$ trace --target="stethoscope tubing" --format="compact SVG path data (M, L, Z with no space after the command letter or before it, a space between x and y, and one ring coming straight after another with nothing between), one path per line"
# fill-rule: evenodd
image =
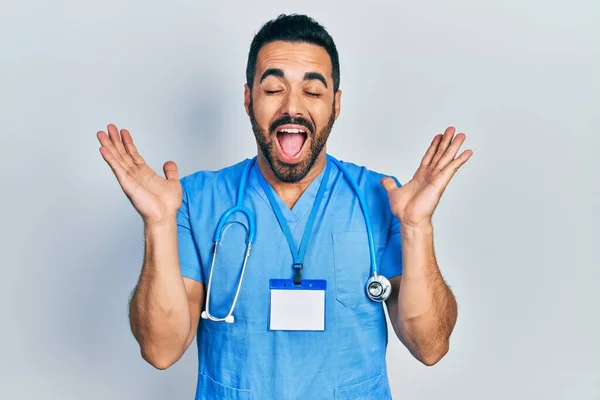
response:
M252 244L256 235L255 223L256 223L254 214L247 208L243 206L243 199L247 183L249 172L256 162L256 156L248 162L243 170L237 194L236 205L225 211L221 217L215 231L213 251L210 270L207 287L206 305L206 309L202 314L203 318L218 322L222 321L233 322L233 311L238 300L243 279ZM218 245L222 238L222 233L230 216L238 212L244 214L248 222L246 244L246 252L244 258L242 269L235 296L229 311L225 317L221 318L213 316L209 310L212 276L217 255ZM358 185L347 169L333 156L327 155L328 160L334 163L341 171L357 197L362 210L366 228L368 240L372 276L368 282L377 281L381 279L388 280L383 277L378 278L378 269L376 257L372 226L365 199Z

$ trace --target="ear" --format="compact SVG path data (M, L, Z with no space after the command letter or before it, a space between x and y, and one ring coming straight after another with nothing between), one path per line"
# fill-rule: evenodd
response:
M335 117L336 121L339 116L341 109L341 99L342 91L338 89L334 96L335 98Z
M249 116L250 112L249 107L250 107L251 99L251 91L247 83L244 86L244 104L246 112Z

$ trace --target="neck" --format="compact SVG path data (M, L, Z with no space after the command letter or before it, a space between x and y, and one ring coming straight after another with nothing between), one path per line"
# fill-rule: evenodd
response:
M319 175L324 169L326 165L326 150L324 149L318 157L314 165L303 179L297 182L293 183L284 182L278 179L275 175L269 164L262 154L259 154L257 160L258 166L265 179L273 188L287 206L292 209L306 189Z

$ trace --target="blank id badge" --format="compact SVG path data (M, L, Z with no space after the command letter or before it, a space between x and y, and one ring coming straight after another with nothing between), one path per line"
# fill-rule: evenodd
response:
M326 280L317 280L303 279L300 284L294 284L293 279L270 279L270 315L269 330L297 331L325 331L325 304Z

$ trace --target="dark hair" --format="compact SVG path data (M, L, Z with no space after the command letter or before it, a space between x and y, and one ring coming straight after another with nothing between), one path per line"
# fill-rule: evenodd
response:
M332 65L332 77L334 84L334 94L339 89L340 81L340 73L338 53L333 39L322 25L313 19L305 15L292 14L290 15L281 14L276 18L264 24L259 31L254 37L250 47L246 71L246 77L248 86L252 89L255 75L257 57L259 52L262 47L271 42L279 40L289 42L314 44L323 47L327 52L330 57Z

